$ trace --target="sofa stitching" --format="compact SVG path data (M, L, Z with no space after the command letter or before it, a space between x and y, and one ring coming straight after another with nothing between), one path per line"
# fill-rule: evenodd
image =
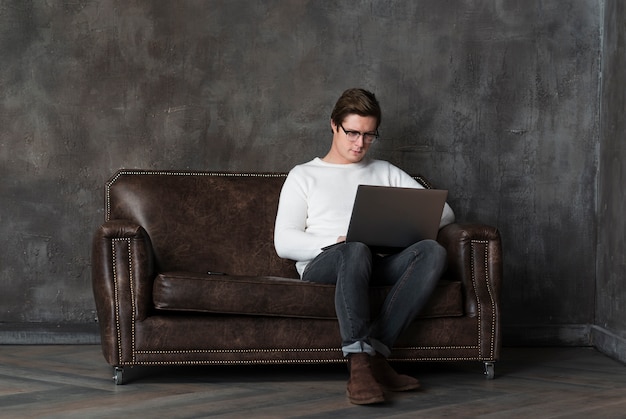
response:
M133 267L131 251L131 241L130 237L127 241L128 256L129 280L129 285L131 297L131 308L132 312L131 317L131 348L132 362L135 363L135 353L136 355L135 346L135 331L136 311L135 288L134 284L135 278L133 271Z
M331 363L343 363L347 361L346 358L342 358L300 359L262 359L234 360L230 359L224 360L186 360L164 361L137 361L134 365L201 365L215 365L219 364L226 365L242 365L283 364L308 364ZM482 361L483 359L475 356L443 357L404 357L401 359L393 359L393 355L390 359L391 361L412 362L450 361Z
M191 360L169 361L137 361L134 365L150 366L189 365L261 365L276 364L280 365L293 364L314 364L343 363L347 362L347 358L327 358L325 359L273 359L251 360ZM459 361L481 361L483 359L471 356L466 357L427 357L394 359L390 358L391 361L410 362L419 362L448 361L452 362Z
M179 354L202 353L258 353L281 352L322 352L333 351L340 352L341 348L257 348L252 348L250 349L199 349L177 350L139 350L135 352L138 354ZM394 348L394 350L426 350L449 349L476 349L479 347L472 345L462 345L458 346L452 345L450 346L430 346Z
M130 247L131 247L131 238L112 238L112 253L113 273L116 329L118 352L118 360L121 365L129 364L128 362L123 361L122 340L122 335L120 325L120 308L121 304L119 298L119 277L117 271L117 256L116 243L121 242L125 242L127 251L129 275L129 284L131 300L131 321L130 325L131 329L131 353L132 359L131 364L135 364L135 323L136 319L135 308L136 307L135 300L134 280L132 258Z
M246 364L250 365L267 364L300 364L323 363L335 362L337 363L346 362L345 358L341 357L339 358L279 359L227 359L223 360L207 359L202 360L142 361L135 362L135 365L211 365L220 364L237 365ZM166 355L172 355L190 353L225 353L227 354L235 352L245 353L262 352L289 352L289 349L266 349L264 350L241 350L237 351L227 350L169 351L138 351L138 354L149 355L157 354ZM400 359L394 359L392 354L389 360L402 361L419 362L442 361L480 361L484 360L481 356L435 356L403 357ZM436 349L476 349L476 346L451 346L449 347L434 347L416 348L425 350ZM339 348L333 349L312 349L308 350L298 349L301 352L340 352Z
M490 322L491 324L490 331L491 335L489 341L489 359L494 359L495 350L496 318L495 312L496 308L489 276L489 266L488 262L489 258L489 240L471 240L472 252L472 256L470 259L472 274L472 283L474 287L476 287L475 283L474 266L474 254L473 249L474 243L478 243L484 245L484 261L483 265L486 285L490 300L491 308ZM480 355L481 359L486 358L482 352L482 314L481 300L475 292L478 308L478 317L479 333L478 333L480 349Z
M483 357L482 348L482 312L481 301L479 296L476 290L475 263L474 250L474 245L475 241L471 239L470 244L470 260L471 278L474 296L475 296L477 304L477 321L478 328L477 332L479 356L481 358Z
M348 360L344 358L340 358L338 359L297 359L289 360L285 359L259 360L197 360L175 361L141 361L136 363L135 365L152 366L175 365L251 365L274 364L303 364L336 363L344 363ZM464 360L462 359L454 359L457 360Z
M132 365L185 365L238 364L303 364L337 362L344 362L345 358L336 359L330 358L319 358L317 359L257 359L239 360L235 359L217 360L206 359L202 360L183 360L139 361L135 360ZM276 348L274 349L245 349L235 350L231 349L199 350L156 350L152 351L148 350L142 350L135 352L139 355L164 355L197 354L217 354L250 353L295 352L340 352L339 348L304 349L302 348L292 349ZM479 355L477 356L468 355L466 356L433 356L403 357L396 361L428 362L431 361L484 361L483 357ZM466 346L439 346L417 347L395 348L397 350L439 350L443 349L472 350L481 349L472 345ZM389 360L394 360L393 353Z
M119 316L119 296L117 268L117 257L116 242L121 239L113 239L111 242L112 256L114 295L115 317L116 332L118 355L118 361L121 365L122 361L122 351L121 336Z
M255 173L247 172L214 172L192 171L176 171L158 170L154 171L150 170L120 170L109 183L113 183L120 177L124 175L151 175L184 176L207 176L230 177L286 177L286 173L278 172Z
M139 354L176 354L199 353L256 353L279 352L321 352L330 351L341 352L341 348L263 348L251 348L249 349L199 349L177 350L140 350L136 352Z
M491 283L489 275L489 266L488 262L489 258L489 250L488 241L483 241L485 248L484 264L486 284L488 293L490 298L491 308L491 328L490 351L490 359L494 359L495 346L496 324L496 306L494 296L493 296Z

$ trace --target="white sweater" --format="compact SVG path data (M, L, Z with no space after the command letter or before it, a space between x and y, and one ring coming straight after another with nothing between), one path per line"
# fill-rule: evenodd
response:
M422 188L420 184L402 170L385 161L365 159L358 163L350 164L338 164L326 163L318 157L311 161L297 166L292 169L286 179L281 192L275 226L274 242L277 253L280 257L295 260L298 272L301 276L307 264L321 252L321 248L336 242L338 237L346 236L358 185L362 184L366 185ZM441 227L454 221L454 213L447 203L442 214Z

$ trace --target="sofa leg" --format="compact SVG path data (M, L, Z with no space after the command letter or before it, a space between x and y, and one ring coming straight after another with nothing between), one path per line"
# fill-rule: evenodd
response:
M487 361L485 362L484 363L484 373L487 379L490 380L494 379L495 375L495 364L496 363Z
M113 368L113 379L115 384L118 385L122 385L124 382L124 377L123 375L124 371L123 367L115 366Z

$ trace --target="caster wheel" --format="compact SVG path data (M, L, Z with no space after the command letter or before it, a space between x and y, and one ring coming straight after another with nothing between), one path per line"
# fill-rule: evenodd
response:
M118 385L122 385L123 383L123 373L124 371L122 367L114 367L113 370L113 379L115 384Z
M494 379L495 375L495 366L493 362L485 362L484 365L484 372L486 379L490 380Z

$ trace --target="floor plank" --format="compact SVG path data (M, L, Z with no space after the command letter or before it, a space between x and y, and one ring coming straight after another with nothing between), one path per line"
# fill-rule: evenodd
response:
M128 417L199 418L205 417L228 418L330 418L406 418L410 417L499 418L626 418L626 367L591 348L504 348L502 360L496 364L496 380L484 380L480 363L432 363L396 364L397 369L418 376L423 385L421 391L390 394L387 404L367 407L350 405L345 396L347 374L346 365L282 366L237 366L132 368L128 384L117 386L113 383L111 368L105 362L97 345L0 346L0 418L95 418Z

